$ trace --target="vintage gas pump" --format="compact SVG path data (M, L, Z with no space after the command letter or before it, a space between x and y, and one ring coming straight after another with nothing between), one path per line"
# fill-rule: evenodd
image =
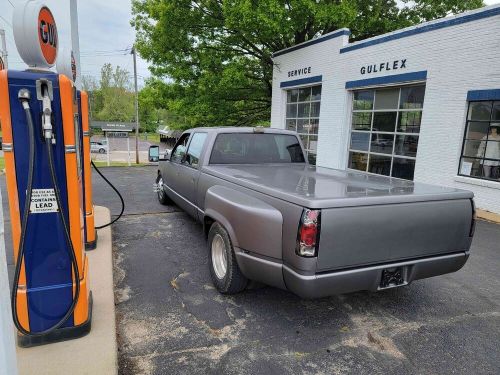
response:
M84 216L82 154L77 92L71 79L48 70L56 61L58 48L57 27L51 12L46 6L36 0L16 7L14 14L14 35L19 54L31 68L25 71L0 70L0 120L3 133L7 183L11 220L15 267L12 295L12 312L15 325L18 330L18 342L20 346L33 346L82 336L89 332L91 327L92 295L89 289L88 275L89 271L84 242Z
M84 180L83 187L83 198L85 210L85 224L84 228L85 244L86 250L92 250L96 248L97 242L97 235L94 220L94 210L92 196L92 181L91 166L90 143L89 106L88 94L84 91L77 90L77 94L79 118L80 130L80 141L82 157L81 160L81 166ZM57 62L57 71L71 78L75 83L76 79L76 63L72 49L68 48L60 48L59 55Z
M85 246L87 250L92 250L96 248L97 240L97 234L94 221L94 210L92 194L91 154L90 153L90 137L89 114L89 104L87 91L78 91L79 104L80 122L82 131L81 134L83 158L82 159L82 165L84 181L83 187L85 212Z

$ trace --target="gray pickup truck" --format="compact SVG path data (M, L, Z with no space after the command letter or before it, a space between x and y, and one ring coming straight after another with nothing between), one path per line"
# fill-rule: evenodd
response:
M165 205L173 202L202 223L207 240L209 267L214 286L222 293L236 293L244 290L250 280L289 290L304 298L314 298L362 290L374 291L407 285L413 281L459 270L467 261L475 224L475 211L472 192L435 186L360 172L337 170L313 166L307 163L300 138L293 132L275 129L222 127L192 129L184 132L168 157L160 159L155 187L160 202Z

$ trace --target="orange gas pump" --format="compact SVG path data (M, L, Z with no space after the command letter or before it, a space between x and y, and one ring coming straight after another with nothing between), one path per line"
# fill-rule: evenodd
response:
M92 295L89 285L89 264L85 253L84 234L84 214L81 133L77 91L71 79L48 70L56 63L58 44L56 23L50 10L40 2L27 2L16 7L13 20L16 45L22 58L29 66L36 67L25 71L0 70L0 122L2 127L15 266L11 298L12 317L18 332L18 345L23 346L34 346L83 336L90 331L92 316Z
M90 138L89 113L89 107L88 94L84 91L80 91L80 108L82 129L83 141L83 157L84 183L85 227L85 246L87 250L92 250L96 248L97 238L97 233L95 228L94 215L94 209L92 195L92 184L91 161Z

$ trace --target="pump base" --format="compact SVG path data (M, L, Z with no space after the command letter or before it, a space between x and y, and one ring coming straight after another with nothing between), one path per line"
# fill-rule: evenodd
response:
M85 250L89 251L94 250L96 249L97 245L98 235L96 230L94 236L95 240L88 242L85 243Z
M47 335L41 336L27 336L18 334L17 341L19 347L24 348L32 347L79 338L88 334L91 330L92 310L93 302L91 290L89 293L88 304L89 313L87 321L82 324L77 326L60 328Z

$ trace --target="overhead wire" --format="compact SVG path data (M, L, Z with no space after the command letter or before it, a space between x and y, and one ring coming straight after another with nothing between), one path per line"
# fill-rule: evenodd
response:
M12 28L12 26L11 22L10 22L5 18L1 15L0 14L0 19L2 19L6 24Z

